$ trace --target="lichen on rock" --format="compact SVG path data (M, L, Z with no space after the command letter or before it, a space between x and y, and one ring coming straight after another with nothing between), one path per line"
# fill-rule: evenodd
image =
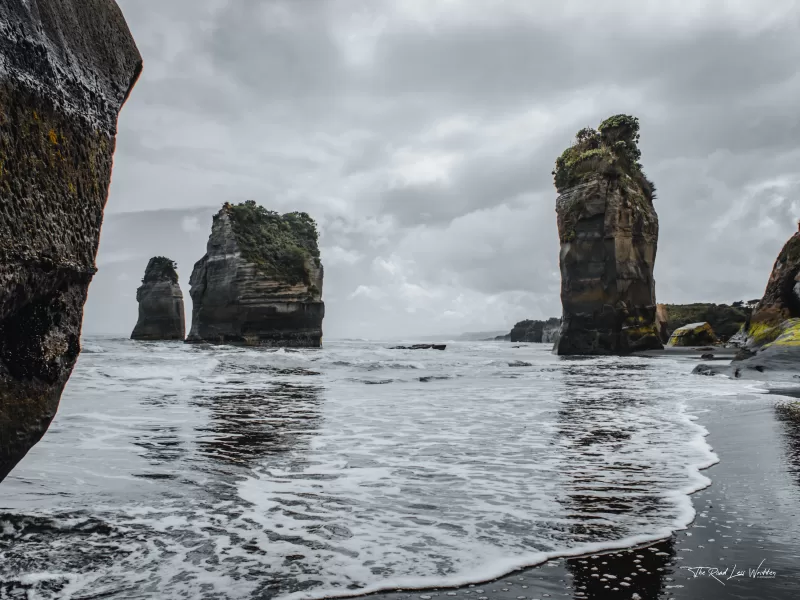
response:
M671 335L669 339L668 346L673 347L704 346L716 344L718 340L710 324L706 322L699 322L685 325L675 330Z
M120 11L113 0L38 0L30 3L18 0L0 2L0 481L45 433L58 407L60 396L80 351L80 331L87 289L96 270L95 259L112 166L118 114L141 70L142 61Z
M291 213L280 215L248 201L237 205L226 203L214 217L206 255L196 263L190 281L193 304L192 326L186 341L192 343L205 342L250 345L319 347L321 343L324 306L322 299L323 269L318 248L316 223L305 213Z
M662 347L655 319L655 284L653 276L658 234L658 218L653 206L654 186L644 175L639 160L639 124L636 118L625 115L617 115L604 121L597 130L586 128L577 133L575 142L558 158L553 172L559 197L556 202L557 222L560 243L561 294L563 310L562 322L554 350L557 354L621 354Z
M137 291L136 298L139 304L139 314L137 323L131 335L131 339L142 340L183 340L185 336L185 319L183 295L178 282L177 265L172 260L162 256L150 258L141 284Z

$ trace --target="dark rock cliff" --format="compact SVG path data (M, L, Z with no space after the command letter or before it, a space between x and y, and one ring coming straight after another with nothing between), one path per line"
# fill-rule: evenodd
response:
M586 129L579 131L574 145L567 149L556 162L555 181L559 195L556 205L560 250L562 322L554 350L558 354L625 354L635 351L662 348L655 317L656 310L655 285L653 276L658 234L658 219L653 205L654 186L644 175L638 160L638 120L624 115L618 115L603 121L598 130Z
M509 341L514 342L549 343L553 343L560 325L560 318L551 318L546 321L536 320L524 320L515 324L508 336Z
M237 205L226 204L214 217L206 255L196 263L190 281L193 304L192 326L186 342L201 342L274 346L317 347L321 345L324 304L322 300L323 268L319 257L316 226L306 213L275 214L250 201Z
M78 356L83 307L89 283L95 271L95 258L111 174L118 113L140 73L142 62L121 12L113 0L3 0L0 4L0 481L43 435L56 412L60 396Z
M178 276L175 263L170 259L163 257L152 257L148 263L141 285L138 289L136 297L139 304L139 314L137 322L130 339L143 340L185 340L185 316L182 292L178 283Z

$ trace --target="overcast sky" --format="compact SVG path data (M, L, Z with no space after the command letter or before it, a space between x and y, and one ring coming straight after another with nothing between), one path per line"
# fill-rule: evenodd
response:
M577 130L620 112L640 117L643 166L658 188L657 209L661 225L656 270L659 302L730 301L760 297L775 257L800 218L800 1L657 1L411 0L118 0L143 56L144 72L121 116L107 216L85 320L86 332L129 333L136 321L135 289L150 256L167 252L177 261L187 303L191 265L203 255L213 212L225 201L252 199L276 211L306 210L319 222L325 277L325 337L390 337L509 328L516 320L561 315L552 163Z

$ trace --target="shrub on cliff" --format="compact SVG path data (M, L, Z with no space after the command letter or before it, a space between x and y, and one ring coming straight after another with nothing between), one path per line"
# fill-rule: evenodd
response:
M640 138L638 118L627 115L619 114L604 120L596 130L592 128L583 128L576 135L575 142L557 158L555 168L553 172L556 189L560 193L583 182L587 177L599 175L616 178L627 176L632 178L642 189L648 199L652 201L655 197L655 185L644 175L640 161L641 152L637 146Z
M174 283L178 283L177 264L170 259L162 256L157 256L150 259L146 268L145 274L141 283L153 282L168 279Z
M309 257L319 266L318 232L314 221L306 212L294 212L281 215L274 211L270 211L249 200L236 205L226 204L226 208L231 219L232 228L243 257L257 266L262 272L279 278L289 284L310 283L309 275L306 270L306 261Z

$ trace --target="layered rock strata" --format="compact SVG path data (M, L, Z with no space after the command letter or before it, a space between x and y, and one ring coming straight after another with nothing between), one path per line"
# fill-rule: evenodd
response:
M154 257L149 260L141 286L138 288L136 298L139 304L139 314L137 323L131 335L131 339L140 340L185 340L185 317L183 295L178 282L175 262L165 257Z
M237 205L226 204L214 217L206 255L195 264L190 280L190 293L193 303L192 325L186 341L259 346L321 347L324 304L322 300L323 268L320 261L315 222L306 213L290 213L282 216L248 201Z
M638 160L638 120L624 115L618 115L603 122L598 130L585 129L578 133L575 144L566 150L556 162L555 181L559 195L556 205L560 249L561 295L563 314L560 330L553 351L560 355L625 354L636 351L662 348L655 316L656 308L654 271L658 234L658 218L653 204L654 186L644 175Z
M5 0L0 3L0 481L44 434L58 408L60 396L80 352L80 332L87 289L96 270L95 260L112 167L118 114L141 70L142 61L120 10L113 0Z

